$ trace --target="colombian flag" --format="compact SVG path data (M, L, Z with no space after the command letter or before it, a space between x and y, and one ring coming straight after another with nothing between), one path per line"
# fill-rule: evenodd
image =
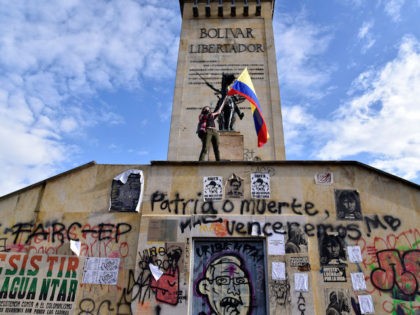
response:
M228 92L228 95L233 95L238 94L246 98L251 104L251 109L253 114L254 122L258 139L258 147L262 147L266 143L269 138L269 136L266 124L262 114L261 108L252 82L249 74L247 68L245 68L238 78L235 81Z

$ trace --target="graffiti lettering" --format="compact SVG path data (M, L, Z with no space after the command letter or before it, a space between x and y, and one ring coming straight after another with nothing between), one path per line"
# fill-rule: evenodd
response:
M71 240L80 241L76 236L79 231L85 238L87 234L92 235L100 241L113 239L117 244L121 236L131 231L131 225L127 223L118 223L116 224L102 223L93 228L88 225L84 226L77 222L73 222L67 228L64 224L55 222L48 227L41 223L35 226L33 223L18 223L9 228L5 229L5 234L10 233L15 236L13 243L16 244L20 239L24 239L24 244L28 244L39 239L40 238L44 240L50 240L53 244L57 239L62 244L66 240Z
M187 227L191 230L193 228L198 225L213 223L219 223L223 222L223 219L218 217L214 215L206 215L202 216L194 216L185 220L180 222L180 228L182 233L184 233L184 232Z
M372 229L378 229L379 227L385 230L387 229L387 227L380 219L378 215L371 217L364 216L366 226L368 231L367 236L369 237L371 233ZM395 217L387 215L386 214L383 218L383 219L393 231L395 231L399 228L401 224L401 220Z
M183 234L188 226L190 230L197 225L217 223L220 224L219 229L224 229L224 231L218 231L218 233L223 234L225 233L232 236L236 233L243 235L260 235L269 236L275 234L286 234L292 230L300 227L300 223L296 222L281 222L277 221L273 222L238 222L235 220L228 220L213 215L209 216L193 216L190 218L184 220L180 220L179 226ZM303 231L307 236L312 237L316 235L316 231L321 234L326 233L337 232L342 237L347 237L352 240L357 240L361 238L362 234L358 225L354 223L335 226L331 224L321 224L315 225L311 223L308 223L303 226Z
M301 315L304 315L306 310L306 304L305 299L301 291L300 294L298 298L297 305L298 303L298 310L299 310Z
M9 250L6 245L7 238L0 238L0 252L5 252L9 251Z
M420 250L410 250L404 253L402 259L400 256L400 252L397 250L384 250L377 252L377 256L379 267L374 269L371 274L371 281L374 286L381 291L392 292L394 298L402 300L413 301L418 290L420 279Z
M137 279L131 269L129 273L129 278L127 286L123 291L119 304L124 305L129 304L137 298L141 304L154 295L157 301L173 305L177 305L182 298L182 293L179 289L179 268L178 264L182 255L182 248L176 245L172 245L167 248L160 247L158 248L154 247L143 250L143 255L140 254L139 269L140 271ZM153 276L149 268L149 263L160 269L163 273L157 281Z
M244 148L244 150L243 154L244 160L249 161L255 160L254 159L254 157L255 151L251 149L248 149Z
M189 213L198 214L216 214L219 212L212 201L204 201L200 199L201 195L201 192L197 193L198 198L190 199L182 198L179 193L175 193L175 197L173 199L169 199L166 192L156 191L151 196L151 207L152 211L159 210L175 214L185 215ZM242 200L239 209L241 215L270 214L282 214L284 209L290 209L294 214L301 215L305 214L311 216L317 215L319 212L311 201L300 202L294 197L291 202L277 201L256 200L252 199L248 200ZM225 213L232 213L235 209L235 203L228 199L226 199L222 206L221 211Z

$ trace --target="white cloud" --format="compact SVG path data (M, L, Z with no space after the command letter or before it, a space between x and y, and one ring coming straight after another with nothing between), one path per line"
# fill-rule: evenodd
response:
M295 16L287 15L283 15L277 18L274 25L279 74L282 86L298 92L306 96L314 98L320 98L325 94L325 90L322 89L323 85L329 80L330 76L331 70L317 58L325 52L331 39L331 35L323 28L307 21L305 14L306 13L302 12Z
M282 111L284 132L285 138L285 143L287 156L303 155L308 154L307 146L307 142L310 141L311 135L310 129L314 128L318 123L316 117L312 116L309 112L306 106L298 105L294 105L292 106L283 106Z
M385 0L385 5L384 9L387 15L389 15L394 22L396 22L400 21L401 15L401 9L405 2L405 0L387 0L386 2Z
M11 191L54 174L59 167L77 148L66 140L75 133L83 133L84 128L100 123L119 124L123 122L122 118L100 101L96 102L97 91L122 87L128 89L139 86L140 79L162 79L175 72L180 17L177 3L163 3L159 1L139 2L131 0L102 1L98 0L83 1L79 0L53 1L0 1L0 126L0 161L4 175L0 175L0 194ZM96 104L84 104L86 98L95 100Z
M353 85L351 98L338 109L336 119L327 124L331 134L331 138L319 152L318 157L322 159L341 159L364 153L371 156L369 163L390 172L396 173L408 179L413 179L419 176L420 168L420 107L418 102L420 94L420 43L415 37L407 36L400 43L398 56L380 69L376 70L370 70L366 73L362 73L355 81Z
M358 37L363 43L362 49L362 53L366 53L366 51L370 49L375 43L376 42L371 31L372 28L374 24L373 21L368 21L363 23L358 32Z

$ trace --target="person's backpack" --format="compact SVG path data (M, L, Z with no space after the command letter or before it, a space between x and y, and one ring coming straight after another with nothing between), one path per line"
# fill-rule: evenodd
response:
M200 139L204 137L206 133L206 122L207 120L205 116L204 115L200 117L199 118L199 123L198 121L196 132L198 136Z

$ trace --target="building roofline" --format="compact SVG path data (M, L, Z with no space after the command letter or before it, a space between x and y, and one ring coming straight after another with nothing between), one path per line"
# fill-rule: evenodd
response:
M313 165L320 165L325 166L329 165L342 166L353 166L362 168L372 172L377 173L383 176L400 182L408 185L412 187L420 190L420 185L395 175L391 174L379 169L363 163L358 161L348 160L280 160L267 160L263 161L221 161L217 162L213 161L205 161L207 162L200 161L151 161L151 166L168 165L213 165L218 164L220 165L228 163L231 165L256 165L254 164L263 165L300 165L304 166Z
M160 160L158 161L151 161L149 166L189 166L222 165L226 164L239 166L240 165L296 165L309 166L313 165L330 166L350 166L359 167L378 174L393 180L403 183L416 189L420 190L420 185L392 174L386 172L366 164L357 161L347 160L332 161L310 160L283 160L281 161L277 160L255 161L220 161L216 162L212 161L172 161ZM0 196L0 200L31 189L37 186L44 185L48 182L64 176L95 165L122 165L120 164L97 164L94 160L85 164L48 178L2 196ZM142 164L126 164L131 167Z
M9 193L0 197L0 200L9 196L29 190L37 186L44 185L49 181L50 181L69 174L98 164L94 161L92 161L77 167L58 174L43 180L30 185L25 187Z
M183 15L183 11L185 1L186 2L193 2L193 0L179 0L180 9L180 13L182 17ZM266 2L271 1L272 3L272 16L274 15L275 1L276 0L261 0L262 2Z

